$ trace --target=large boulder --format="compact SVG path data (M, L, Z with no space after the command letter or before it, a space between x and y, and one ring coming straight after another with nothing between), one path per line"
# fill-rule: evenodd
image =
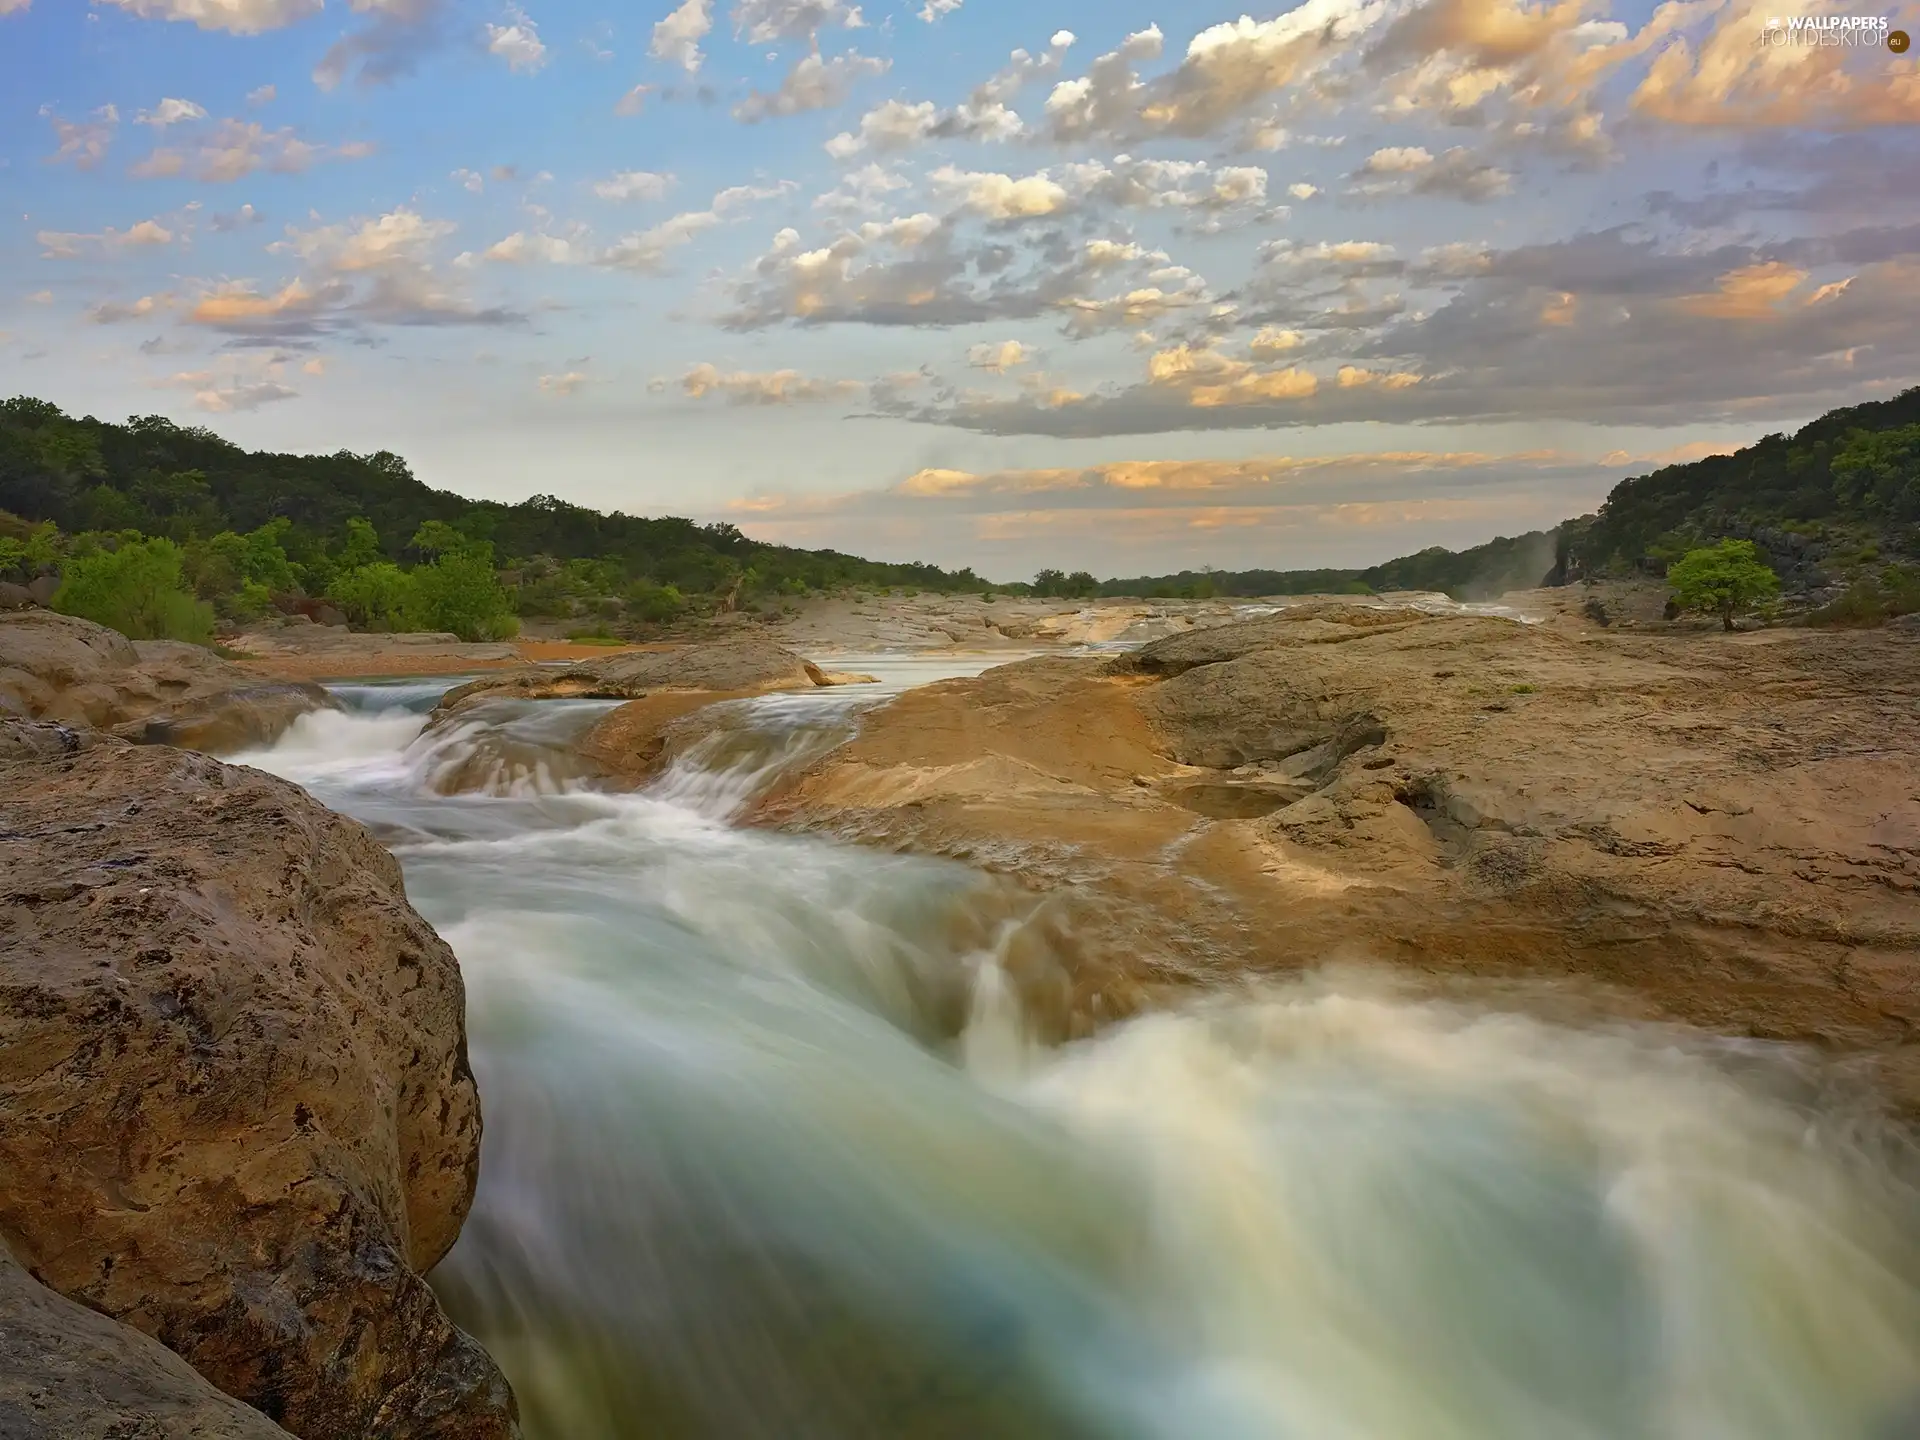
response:
M448 1321L422 1277L452 1246L472 1198L479 1156L480 1106L466 1057L463 986L453 954L407 902L398 865L365 831L280 779L174 748L80 743L0 767L0 1229L20 1261L53 1290L158 1339L214 1384L301 1437L501 1438L517 1433L511 1392L487 1355ZM30 727L14 727L19 746L69 746Z
M0 706L31 718L109 730L128 739L226 752L272 742L300 715L336 704L319 685L261 683L255 676L201 646L168 641L134 641L90 621L45 610L0 613Z
M0 1435L12 1440L233 1440L286 1440L289 1433L256 1411L219 1391L176 1355L146 1335L62 1297L32 1279L0 1245Z

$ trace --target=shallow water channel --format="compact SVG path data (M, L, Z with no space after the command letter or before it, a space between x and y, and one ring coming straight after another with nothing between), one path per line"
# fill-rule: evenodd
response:
M1033 907L1008 885L961 866L736 828L732 817L776 772L835 745L885 693L965 668L964 662L834 657L883 684L736 704L735 721L641 795L594 794L538 758L606 705L524 701L489 707L470 728L422 739L424 712L448 682L341 687L348 713L306 716L273 750L244 757L374 826L403 860L411 897L461 957L486 1126L479 1196L458 1246L432 1278L454 1315L496 1355L518 1392L530 1440L1114 1437L1135 1440L1889 1440L1920 1435L1920 1209L1912 1155L1896 1133L1785 1051L1654 1028L1569 1028L1345 976L1204 995L1059 1049L1032 1044L999 964ZM504 729L516 745L483 794L441 795L434 777Z

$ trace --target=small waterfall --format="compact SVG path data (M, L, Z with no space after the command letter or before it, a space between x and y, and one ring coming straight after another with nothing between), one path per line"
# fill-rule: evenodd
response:
M1920 1432L1920 1164L1906 1135L1802 1052L1651 1026L1558 1024L1346 973L1199 996L1059 1048L1039 1044L1023 1012L1013 959L1044 945L1030 898L963 866L733 828L727 819L782 773L845 739L866 699L848 691L735 705L644 794L532 786L446 796L435 767L502 728L550 744L581 716L505 710L425 740L409 706L305 717L274 749L246 757L387 828L415 902L461 955L487 1125L478 1198L459 1245L432 1278L453 1315L497 1356L520 1394L529 1440L933 1440L1901 1440Z

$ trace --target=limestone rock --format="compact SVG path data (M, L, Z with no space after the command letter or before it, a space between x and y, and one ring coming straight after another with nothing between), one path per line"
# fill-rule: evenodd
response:
M12 1440L257 1440L286 1440L288 1433L251 1408L218 1391L175 1354L144 1334L62 1297L32 1279L0 1245L0 1435Z
M1171 981L1350 960L1406 965L1430 976L1572 981L1642 1010L1736 1034L1814 1043L1838 1054L1871 1053L1904 1104L1920 1102L1920 650L1899 633L1799 630L1652 637L1359 604L1293 607L1272 617L1181 633L1118 659L1032 660L915 691L870 714L856 738L774 789L760 805L760 820L973 860L1082 898L1089 934L1120 959L1083 987L1112 1000L1124 979ZM1142 936L1165 961L1158 977L1129 972L1123 955Z
M100 744L66 756L0 765L0 1228L19 1260L58 1293L155 1337L218 1387L308 1440L501 1440L516 1433L511 1393L489 1357L448 1322L422 1276L451 1247L471 1201L478 1163L479 1103L465 1053L463 988L453 954L407 903L397 863L361 828L272 776L169 748Z
M786 689L805 689L832 682L819 668L781 645L754 634L660 651L630 651L561 668L532 668L486 676L448 691L436 708L436 715L449 713L479 697L636 699L664 691L690 691L729 695L757 694Z
M168 641L132 641L110 629L79 618L43 610L0 613L0 704L31 718L110 730L132 740L181 744L204 749L235 749L272 742L299 715L335 704L322 688L312 685L261 684L255 676L200 646Z

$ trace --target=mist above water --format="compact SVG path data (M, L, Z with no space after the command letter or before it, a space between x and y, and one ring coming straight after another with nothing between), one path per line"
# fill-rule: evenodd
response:
M729 819L770 777L839 743L874 697L852 690L745 702L645 795L600 795L539 767L473 794L441 794L434 777L501 735L563 752L567 705L514 703L459 729L420 739L422 696L353 693L353 712L305 717L274 750L245 758L378 825L404 863L411 896L461 956L486 1125L479 1197L458 1246L432 1278L457 1320L487 1344L517 1387L531 1440L613 1437L1108 1437L1311 1440L1888 1440L1920 1433L1920 1201L1912 1152L1896 1132L1792 1052L1651 1027L1567 1027L1403 990L1378 977L1326 976L1208 995L1058 1049L1033 1043L1000 957L1033 942L1034 897L961 866L737 829Z

